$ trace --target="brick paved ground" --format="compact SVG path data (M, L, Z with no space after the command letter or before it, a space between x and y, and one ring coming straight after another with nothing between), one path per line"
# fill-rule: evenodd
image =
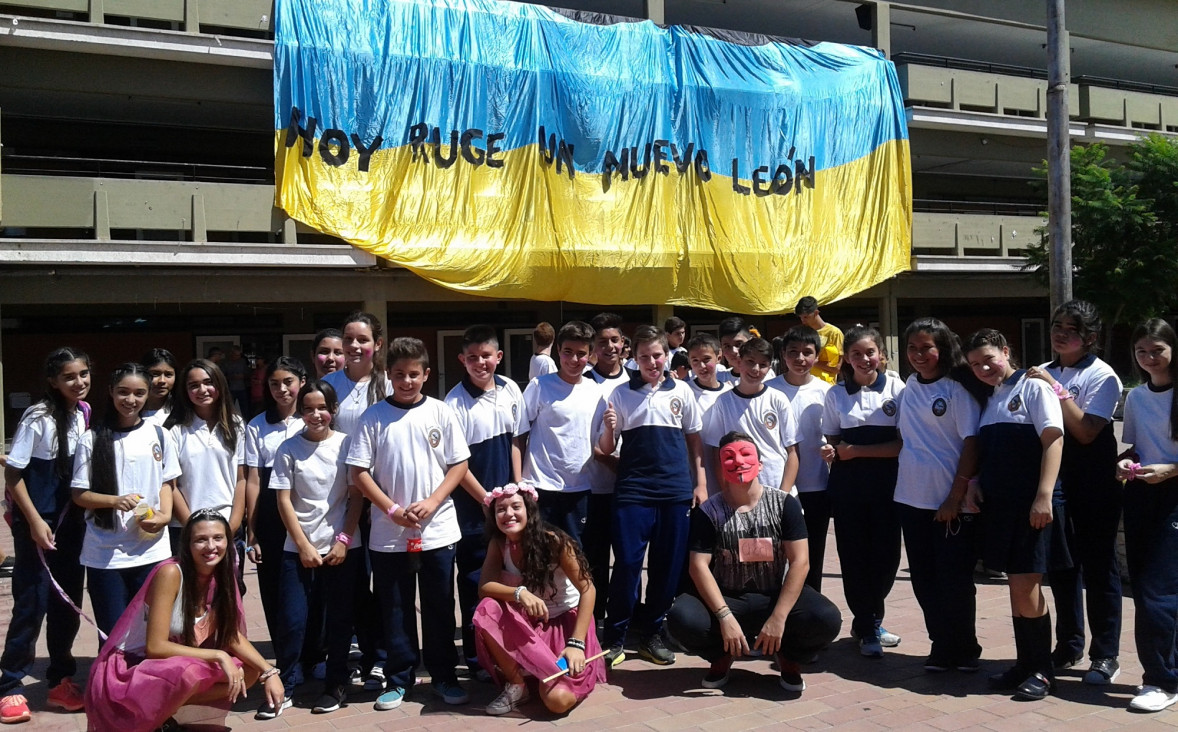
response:
M1125 707L1141 677L1132 643L1133 602L1126 600L1121 679L1111 687L1097 688L1082 685L1078 673L1062 675L1058 695L1044 702L1020 703L986 690L985 675L1003 669L1014 653L1005 585L1000 583L979 583L978 632L985 649L981 674L925 674L921 665L929 647L904 563L889 602L887 627L905 640L882 660L864 660L846 635L804 671L808 688L799 695L781 691L765 660L738 662L731 682L723 691L704 690L699 685L705 666L699 659L681 656L676 665L662 669L630 657L587 701L563 719L548 716L537 702L527 705L520 714L498 719L485 716L481 709L496 693L489 684L466 683L473 702L464 707L447 707L420 687L399 710L376 712L371 706L375 693L355 692L349 707L328 715L311 715L309 708L320 692L315 682L299 689L295 706L274 721L258 722L252 718L260 697L256 689L222 721L232 730L277 730L296 727L307 732L338 730L431 730L506 729L528 724L531 728L669 730L813 729L831 727L854 730L898 729L951 730L978 728L996 731L1065 728L1075 732L1118 728L1178 726L1178 712L1169 711L1156 715L1132 715ZM84 716L41 712L47 689L33 678L45 668L42 659L25 689L35 713L29 730L84 730ZM825 592L844 610L844 634L849 628L832 536L828 540ZM270 653L256 592L251 590L246 603L251 637ZM96 653L97 636L84 625L77 646L84 668ZM11 606L9 580L0 581L0 629L6 628ZM255 576L249 571L246 582L256 588ZM0 545L12 541L5 530Z

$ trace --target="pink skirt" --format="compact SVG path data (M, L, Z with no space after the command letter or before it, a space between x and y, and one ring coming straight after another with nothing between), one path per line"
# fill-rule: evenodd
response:
M129 666L126 655L120 652L111 652L96 662L90 671L85 697L88 730L92 732L149 732L158 728L195 694L203 693L226 679L220 664L188 657L178 656L161 659L146 659ZM219 706L229 707L227 699ZM241 660L233 659L240 666Z
M564 651L566 639L573 633L577 620L577 608L572 609L550 620L532 619L516 605L485 597L477 607L473 620L476 631L476 648L480 665L490 672L498 684L502 685L504 681L485 645L483 632L495 640L525 671L538 679L543 679L559 671L556 661ZM570 690L579 702L588 696L598 682L606 682L606 670L602 658L587 663L584 671L576 677L567 674L550 683L550 688L560 685ZM598 654L601 650L591 622L586 640L586 658Z

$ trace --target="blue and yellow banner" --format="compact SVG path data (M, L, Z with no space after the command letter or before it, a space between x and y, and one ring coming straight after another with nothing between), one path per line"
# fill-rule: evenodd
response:
M495 0L277 0L275 58L276 203L293 217L454 290L495 297L608 304L666 303L748 313L791 311L802 294L827 302L847 297L908 268L911 236L911 176L907 128L894 66L873 49L826 43L792 43L760 36L654 24Z

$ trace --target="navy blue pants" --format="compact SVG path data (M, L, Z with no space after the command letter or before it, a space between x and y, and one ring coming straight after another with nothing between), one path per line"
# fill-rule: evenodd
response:
M840 610L829 600L809 586L804 586L787 618L781 641L780 655L790 661L801 662L809 660L815 653L828 645L839 633L842 620ZM702 657L709 662L716 661L725 655L719 623L701 600L693 594L684 594L677 597L667 617L669 630L688 652ZM747 637L750 648L776 606L779 592L771 593L752 592L738 593L725 592L722 597Z
M486 540L480 533L463 536L456 545L457 589L462 625L462 649L468 668L474 669L478 667L473 620L474 612L480 600L478 590L482 566L486 556Z
M76 612L58 596L40 560L27 523L17 519L11 527L14 543L15 564L12 578L13 610L0 663L3 674L0 678L0 695L21 685L21 679L29 673L36 659L36 647L43 621L45 625L49 662L45 678L50 688L56 686L63 678L76 676L77 666L72 650L81 620ZM56 550L45 552L46 561L54 577L74 603L80 606L83 598L84 570L79 561L84 533L82 510L71 506L64 522L55 531ZM54 527L54 519L45 519Z
M331 690L348 682L347 664L353 627L353 600L355 596L355 584L364 566L364 548L347 551L346 560L335 566L324 565L313 569L304 568L297 553L284 552L280 564L278 601L275 633L272 637L276 660L288 697L301 680L299 660L309 636L317 647L321 633L327 649L325 688ZM315 623L315 618L321 619L322 627Z
M433 682L456 682L457 658L454 645L454 573L456 546L452 545L420 552L369 552L375 589L383 615L384 647L386 651L385 674L388 688L399 687L408 690L414 686L418 653L416 598L420 587L422 636L419 653Z
M1111 485L1096 486L1089 481L1089 485L1074 486L1064 483L1067 522L1064 528L1068 546L1074 566L1070 569L1049 571L1048 578L1055 604L1057 647L1070 647L1073 657L1083 656L1085 641L1084 623L1085 607L1092 636L1088 657L1093 659L1118 657L1121 630L1122 584L1116 558L1116 544L1121 515L1121 487L1111 480Z
M963 514L948 524L934 520L936 512L897 503L910 570L913 590L923 613L932 648L932 656L952 662L977 659L982 651L976 637L976 589L973 579L973 571L976 563L975 536L978 524L977 515Z
M564 531L580 545L584 544L582 537L584 532L588 514L590 491L584 491L567 493L555 491L539 491L539 506L542 518L548 523Z
M857 638L873 637L877 635L884 617L886 597L890 592L899 568L901 549L901 530L891 492L876 491L867 497L833 496L832 506L837 548L843 579L844 593L848 607L853 614L852 633Z
M810 492L798 492L798 498L804 511L804 518L807 529L810 567L806 580L806 585L821 593L826 544L831 516L831 502L826 490Z
M638 601L643 563L649 545L654 548L649 554L645 601L640 616L632 618L639 634L645 637L661 632L664 618L674 601L687 555L690 501L676 501L641 504L616 501L612 531L614 566L609 588L609 599L602 646L608 647L623 643Z
M588 501L588 513L582 545L592 573L595 593L594 617L600 621L605 616L609 594L609 578L614 498L612 494L590 494Z
M1140 481L1129 482L1124 491L1124 519L1127 560L1135 606L1135 639L1138 657L1143 669L1142 684L1156 686L1170 693L1178 693L1178 568L1178 479L1172 479L1161 484L1150 485Z
M91 600L95 623L103 633L109 634L134 597L145 583L148 576L159 562L154 562L145 565L115 569L87 567L87 589Z
M283 553L287 532L278 512L277 503L277 492L268 488L268 476L263 482L255 507L256 515L254 521L254 540L260 547L262 561L256 564L256 568L259 592L266 624L272 638L277 632L282 612L279 597L281 577L283 570ZM267 476L270 469L266 469Z

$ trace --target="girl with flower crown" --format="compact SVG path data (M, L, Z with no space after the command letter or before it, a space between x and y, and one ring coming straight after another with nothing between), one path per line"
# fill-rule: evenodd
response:
M563 715L591 692L597 682L605 682L605 666L598 656L601 651L593 628L594 588L588 562L576 542L564 532L544 522L540 516L537 490L528 481L492 489L483 501L489 508L487 523L489 545L480 580L481 601L475 613L476 646L480 663L503 687L502 693L485 708L488 715L505 715L531 698L524 675L545 679L567 667L568 673L548 683L538 683L538 693L547 710Z

